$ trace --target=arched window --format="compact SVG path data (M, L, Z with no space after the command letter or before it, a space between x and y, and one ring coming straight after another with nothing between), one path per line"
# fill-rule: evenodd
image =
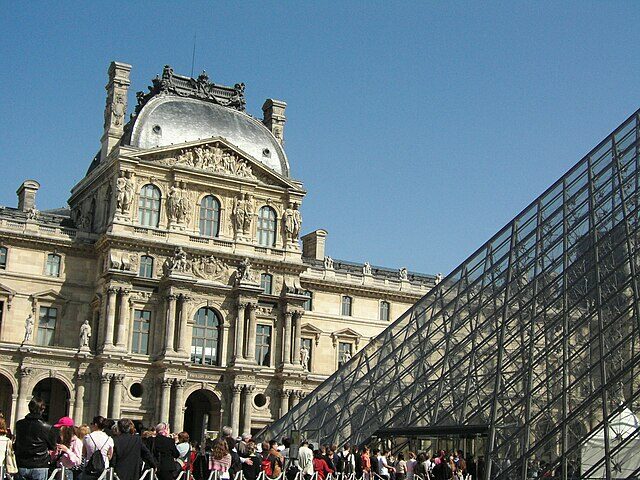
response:
M390 310L390 306L389 302L385 301L381 301L380 303L379 310L379 319L383 321L388 321L389 319Z
M47 260L45 270L45 274L49 276L58 277L60 276L61 259L60 255L54 254L47 254Z
M204 365L218 365L218 358L221 320L216 312L212 308L204 307L197 310L194 320L191 351L191 362Z
M214 196L208 195L202 199L200 207L200 217L199 230L201 236L212 237L217 237L219 233L220 219L220 203Z
M140 258L140 263L139 276L145 278L153 278L153 271L154 261L153 257L146 255L142 255Z
M258 244L264 246L271 247L275 246L276 238L276 228L277 224L276 217L276 213L274 209L268 206L264 206L259 210L258 217L257 230Z
M0 269L6 269L8 251L6 247L0 247Z
M154 227L158 227L160 214L160 204L161 194L159 188L151 184L144 185L140 192L138 207L139 224L143 226Z
M262 274L261 275L261 283L262 293L266 295L271 295L272 293L272 283L273 279L272 275L264 273Z
M341 305L341 315L346 316L351 316L352 314L352 298L348 296L342 296Z

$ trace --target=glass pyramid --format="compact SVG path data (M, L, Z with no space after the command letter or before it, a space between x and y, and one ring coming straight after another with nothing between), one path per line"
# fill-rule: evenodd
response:
M634 413L640 408L640 295L638 282L640 225L639 110L416 304L280 420L263 431L260 437L280 439L295 430L327 444L365 444L378 430L402 427L430 427L433 431L459 426L486 425L485 478L531 478L534 461L544 458L561 478L626 478L640 476L640 430Z

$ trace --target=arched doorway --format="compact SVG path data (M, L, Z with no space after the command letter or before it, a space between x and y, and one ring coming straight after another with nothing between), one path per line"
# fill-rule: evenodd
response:
M191 440L200 442L204 439L205 430L214 431L219 431L221 427L220 423L221 409L221 403L218 397L211 391L200 389L190 394L186 401L186 407L184 425L184 429L190 436Z
M44 402L46 407L43 416L44 420L50 423L58 421L61 417L69 415L69 406L70 392L62 381L54 378L47 378L38 382L35 386L32 392L32 396L41 398Z
M4 375L0 374L0 412L4 417L7 423L7 425L11 425L12 420L11 415L13 390L12 383Z

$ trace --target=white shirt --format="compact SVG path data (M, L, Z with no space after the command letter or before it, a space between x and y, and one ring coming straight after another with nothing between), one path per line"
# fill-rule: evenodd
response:
M313 460L313 452L306 446L300 446L298 453L298 463L303 474L309 475L313 475L314 471L312 460Z
M379 475L382 476L388 476L389 474L388 466L386 458L384 455L382 455L378 457L379 467Z
M85 436L83 440L83 443L86 450L86 460L90 459L94 452L98 449L101 451L105 465L105 469L109 467L109 460L107 455L109 451L113 449L114 443L112 438L102 431L97 430Z

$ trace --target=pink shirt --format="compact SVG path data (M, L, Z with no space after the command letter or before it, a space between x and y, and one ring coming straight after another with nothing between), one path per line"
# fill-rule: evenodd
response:
M82 454L83 444L81 440L74 435L72 438L70 446L67 451L60 456L58 460L58 466L63 466L66 468L71 468L80 466L82 462Z

